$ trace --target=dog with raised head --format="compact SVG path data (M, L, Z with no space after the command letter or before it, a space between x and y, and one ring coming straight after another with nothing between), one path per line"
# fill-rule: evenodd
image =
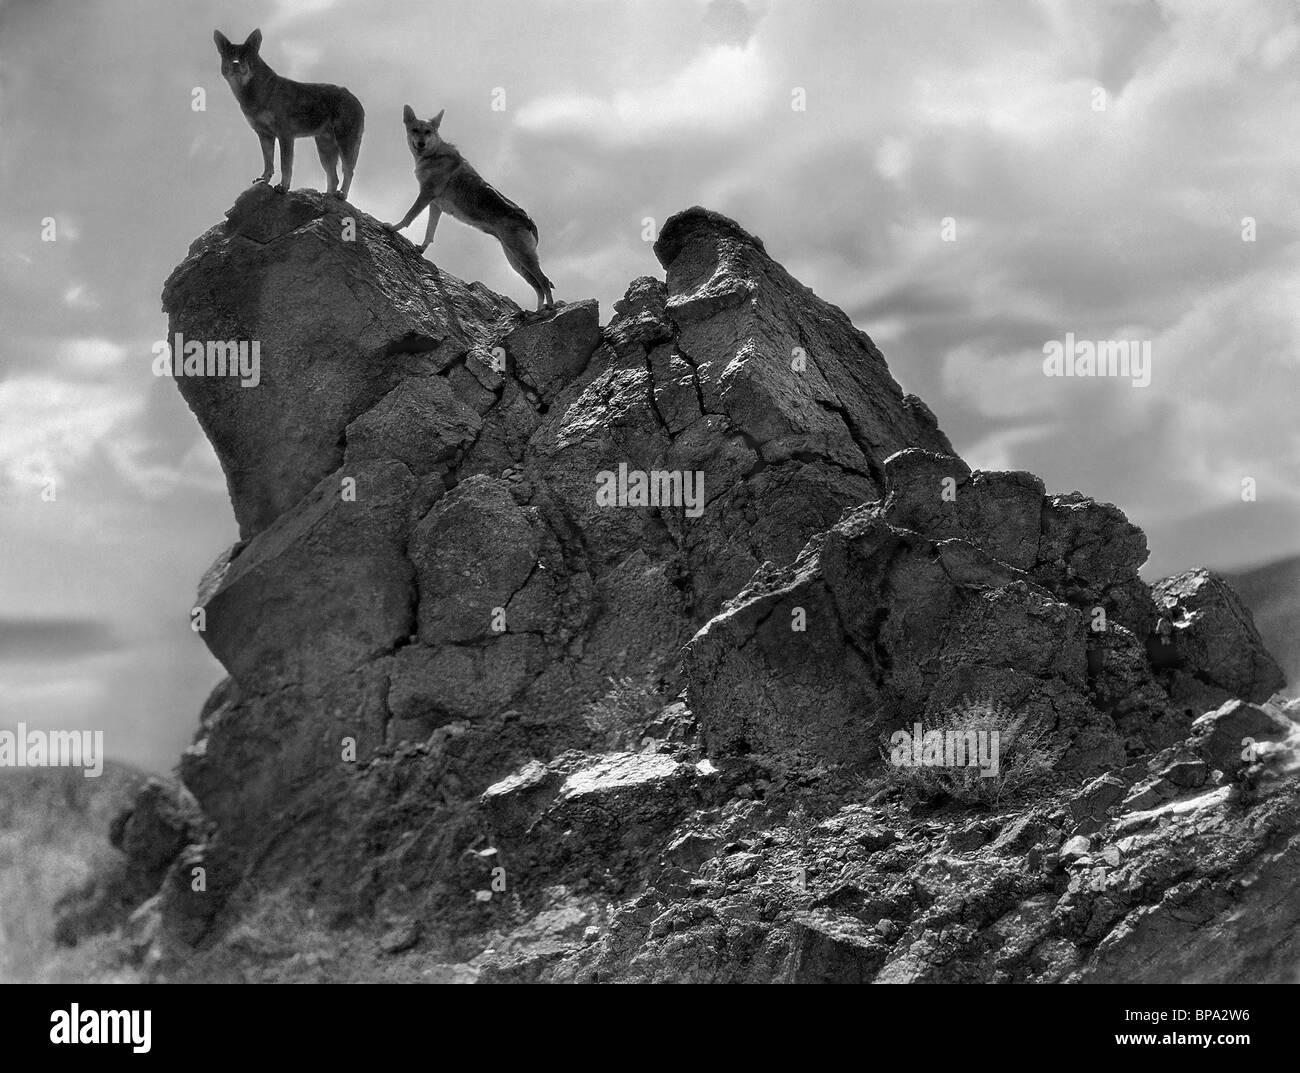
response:
M422 254L432 242L437 225L443 212L498 239L509 264L536 292L538 309L554 307L553 284L542 271L537 254L538 231L535 223L523 209L491 186L464 158L455 146L442 139L439 130L445 109L430 120L420 121L408 104L402 112L408 144L414 158L419 192L412 206L400 222L383 226L395 232L408 226L423 209L429 208L424 242L417 247Z
M291 187L295 138L313 137L327 178L326 196L347 198L360 149L364 125L364 111L358 99L345 88L325 83L301 83L280 76L260 58L261 30L256 28L240 46L232 43L219 31L214 31L214 40L221 58L221 73L234 93L244 115L260 140L265 170L253 182L269 182L274 169L274 148L278 141L280 149L281 182L274 188L283 192ZM339 187L337 167L341 161L343 180Z

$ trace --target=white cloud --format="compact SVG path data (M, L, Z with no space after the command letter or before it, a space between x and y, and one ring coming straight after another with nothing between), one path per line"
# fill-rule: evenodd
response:
M1189 507L1222 503L1224 490L1237 489L1243 476L1253 476L1274 495L1300 496L1300 426L1295 422L1296 385L1300 380L1300 309L1293 298L1300 287L1300 269L1281 274L1271 266L1241 278L1189 304L1185 313L1153 340L1153 376L1165 381L1165 399L1174 407L1178 419L1164 424L1163 441L1152 445L1158 457L1177 460L1178 471L1191 488L1200 490L1203 498Z
M903 179L912 162L912 155L910 147L906 141L897 137L889 137L882 142L876 153L875 161L877 169L884 178L891 180Z
M129 353L125 347L102 338L74 338L64 340L57 345L56 356L60 364L70 372L93 374L117 369L126 359ZM77 300L82 300L86 289L77 283L72 289L77 295ZM65 304L71 304L65 294Z
M1042 372L1042 350L1025 350L1008 354L997 353L991 344L962 344L945 354L943 369L945 393L989 419L1043 418L1051 413L1062 397Z
M776 102L775 87L757 41L752 40L743 47L726 44L705 48L666 82L648 81L634 88L617 88L608 96L564 92L534 99L519 109L515 122L522 130L541 135L577 135L611 148L639 147L688 135L724 132L733 136L757 122Z
M299 80L311 80L313 72L324 56L324 47L301 39L286 38L278 41L279 51L283 58L280 66L286 77L293 77Z
M962 451L963 457L971 468L988 471L1010 471L1024 468L1016 463L1025 448L1032 446L1051 434L1053 427L1049 424L1036 424L1028 426L997 430Z
M104 455L121 479L145 499L154 501L163 499L184 487L222 495L226 492L225 478L213 449L206 439L199 437L178 460L159 453L158 445L146 429L129 424L101 445Z
M99 308L101 304L92 291L83 281L75 281L63 292L63 305L75 310L93 310Z
M82 238L82 227L80 219L77 215L66 211L54 211L45 214L41 220L41 230L43 230L45 215L54 220L54 242L59 243L76 243Z
M300 20L309 19L334 10L339 6L339 0L276 0L273 4L273 12L268 19L263 20L263 28L277 28Z
M21 376L0 383L0 477L19 485L40 485L49 480L61 481L84 466L104 442L142 412L143 400L120 384L98 384L80 383L43 376Z

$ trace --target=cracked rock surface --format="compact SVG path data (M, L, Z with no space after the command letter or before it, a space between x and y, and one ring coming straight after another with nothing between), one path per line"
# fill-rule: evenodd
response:
M666 277L635 279L605 325L591 300L536 314L443 272L345 203L254 186L194 246L163 289L172 336L260 343L261 382L179 376L176 383L221 460L241 538L202 579L203 639L227 670L177 771L185 823L132 825L122 866L150 891L126 928L136 954L161 979L1036 981L1290 978L1300 964L1294 707L1246 609L1221 579L1199 570L1149 586L1140 576L1147 540L1119 509L1076 493L1051 494L1033 474L971 472L921 400L902 392L870 338L794 279L736 222L698 207L670 218L654 246ZM933 722L975 700L1014 717L1051 758L1050 775L1023 792L972 802L901 785L886 760L891 732ZM611 506L596 495L604 474L698 474L700 500ZM202 893L189 880L199 864L210 878Z

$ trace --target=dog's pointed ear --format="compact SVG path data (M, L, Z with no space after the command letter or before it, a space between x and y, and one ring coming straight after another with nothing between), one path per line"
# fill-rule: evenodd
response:
M409 104L404 106L403 113L403 120L404 124L409 125L416 121L416 116L414 111Z
M214 30L213 37L214 42L219 51L224 55L231 47L231 42L218 30Z
M262 34L259 27L250 34L244 43L245 47L250 49L255 53L260 49L260 45L262 41Z
M445 113L445 107L435 116L429 121L436 131L439 127Z

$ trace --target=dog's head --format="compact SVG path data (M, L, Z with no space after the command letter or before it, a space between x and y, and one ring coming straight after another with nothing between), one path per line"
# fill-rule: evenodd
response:
M214 31L214 41L221 57L221 74L235 90L247 84L253 76L253 68L259 59L259 51L262 38L260 29L255 29L248 37L242 45L235 45L219 31Z
M442 142L439 132L439 127L445 112L445 108L428 121L418 119L410 105L405 105L403 115L403 120L406 128L408 144L414 156L418 157L437 148Z

